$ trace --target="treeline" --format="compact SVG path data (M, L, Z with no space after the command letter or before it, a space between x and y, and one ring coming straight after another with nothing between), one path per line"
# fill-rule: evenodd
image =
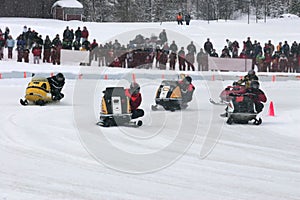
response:
M208 20L224 19L233 20L243 15L255 15L257 19L262 19L266 17L277 17L282 14L289 13L300 16L300 0L77 0L84 5L84 21L101 22L132 22L171 21L175 20L177 12L188 13L195 19ZM0 17L24 17L47 18L52 18L51 7L58 0L2 0Z
M186 13L190 13L194 19L210 20L223 19L229 19L233 20L242 15L248 14L255 15L258 19L262 19L266 17L277 17L282 14L287 13L295 14L299 16L300 14L300 0L78 0L84 5L85 21L106 22L116 21L119 22L140 22L163 21L171 21L175 20L176 13L181 12Z

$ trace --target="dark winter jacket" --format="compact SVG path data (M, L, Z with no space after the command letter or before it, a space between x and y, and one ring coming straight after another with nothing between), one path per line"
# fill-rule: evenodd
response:
M255 107L256 112L259 113L263 110L264 107L263 102L264 104L267 100L267 98L263 91L259 89L252 88L248 88L245 92L247 93L249 97L253 100Z
M48 77L47 79L50 85L51 90L51 94L55 97L53 98L58 97L64 95L61 92L63 87L65 83L65 81L58 81L56 78L56 76L51 76L53 77Z
M259 89L249 88L247 89L246 89L245 93L249 93L249 97L255 102L253 103L261 103L261 102L265 103L267 100L267 98L263 91Z
M188 84L187 85L184 81L180 80L181 81L178 81L180 89L182 94L182 98L183 102L185 102L186 103L191 101L192 99L195 88L195 87L192 83Z

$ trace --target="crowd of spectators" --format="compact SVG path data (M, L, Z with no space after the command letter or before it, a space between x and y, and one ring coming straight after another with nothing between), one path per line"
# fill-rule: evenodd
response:
M104 44L100 44L94 39L90 42L88 29L84 26L82 30L79 26L75 31L67 26L62 33L62 40L58 34L51 40L48 34L45 38L36 31L31 29L30 27L24 26L21 34L14 40L10 34L10 29L6 27L4 33L0 28L0 61L4 56L4 48L8 49L7 59L12 59L13 50L16 45L17 57L17 62L29 62L29 56L32 52L34 64L39 64L40 60L45 63L60 64L60 55L61 49L66 49L78 51L89 51L89 63L86 64L90 66L92 62L96 62L99 67L104 66L128 68L153 68L174 70L177 63L180 71L192 70L205 71L209 70L208 65L208 57L213 57L243 59L252 59L252 67L257 66L258 71L285 72L299 72L300 58L300 45L295 40L290 47L287 41L280 42L275 46L270 40L263 45L255 39L252 43L250 36L240 45L237 40L232 41L225 39L225 45L219 56L209 38L204 42L203 47L198 52L192 40L186 47L178 47L174 39L170 45L165 28L157 36L153 34L149 37L138 34L126 44L121 44L116 38L114 42L110 41ZM197 68L195 66L196 62Z

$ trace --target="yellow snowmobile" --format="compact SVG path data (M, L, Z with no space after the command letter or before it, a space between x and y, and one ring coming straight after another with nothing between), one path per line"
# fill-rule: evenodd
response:
M188 103L192 100L193 91L188 93L187 88L184 88L182 82L186 87L186 80L189 80L190 84L192 80L189 76L182 74L180 74L180 79L179 81L171 80L163 80L160 85L156 92L155 98L155 102L156 104L151 106L151 109L154 111L158 110L158 106L162 106L165 110L169 110L172 111L185 109L188 107Z
M104 94L102 98L101 105L101 109L99 122L97 122L97 125L105 127L118 126L123 126L138 127L142 125L142 121L141 120L135 121L131 121L131 113L129 99L125 94L124 89L123 87L107 87L105 91L103 91Z
M52 95L50 91L50 85L47 79L48 78L38 77L33 77L31 81L29 83L26 89L25 100L21 99L20 100L21 105L25 105L24 106L29 104L40 105L45 105L45 104L53 101L52 99Z
M170 80L163 80L156 92L155 99L156 105L152 105L151 108L154 112L155 111L158 109L158 105L162 106L165 110L169 110L172 111L184 109L188 106L185 104L183 104L183 100L181 91L179 86L178 81Z

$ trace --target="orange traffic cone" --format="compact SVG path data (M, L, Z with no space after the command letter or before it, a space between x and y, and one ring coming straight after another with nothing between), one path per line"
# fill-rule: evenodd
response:
M271 100L269 108L269 116L275 116L274 108L273 103Z

